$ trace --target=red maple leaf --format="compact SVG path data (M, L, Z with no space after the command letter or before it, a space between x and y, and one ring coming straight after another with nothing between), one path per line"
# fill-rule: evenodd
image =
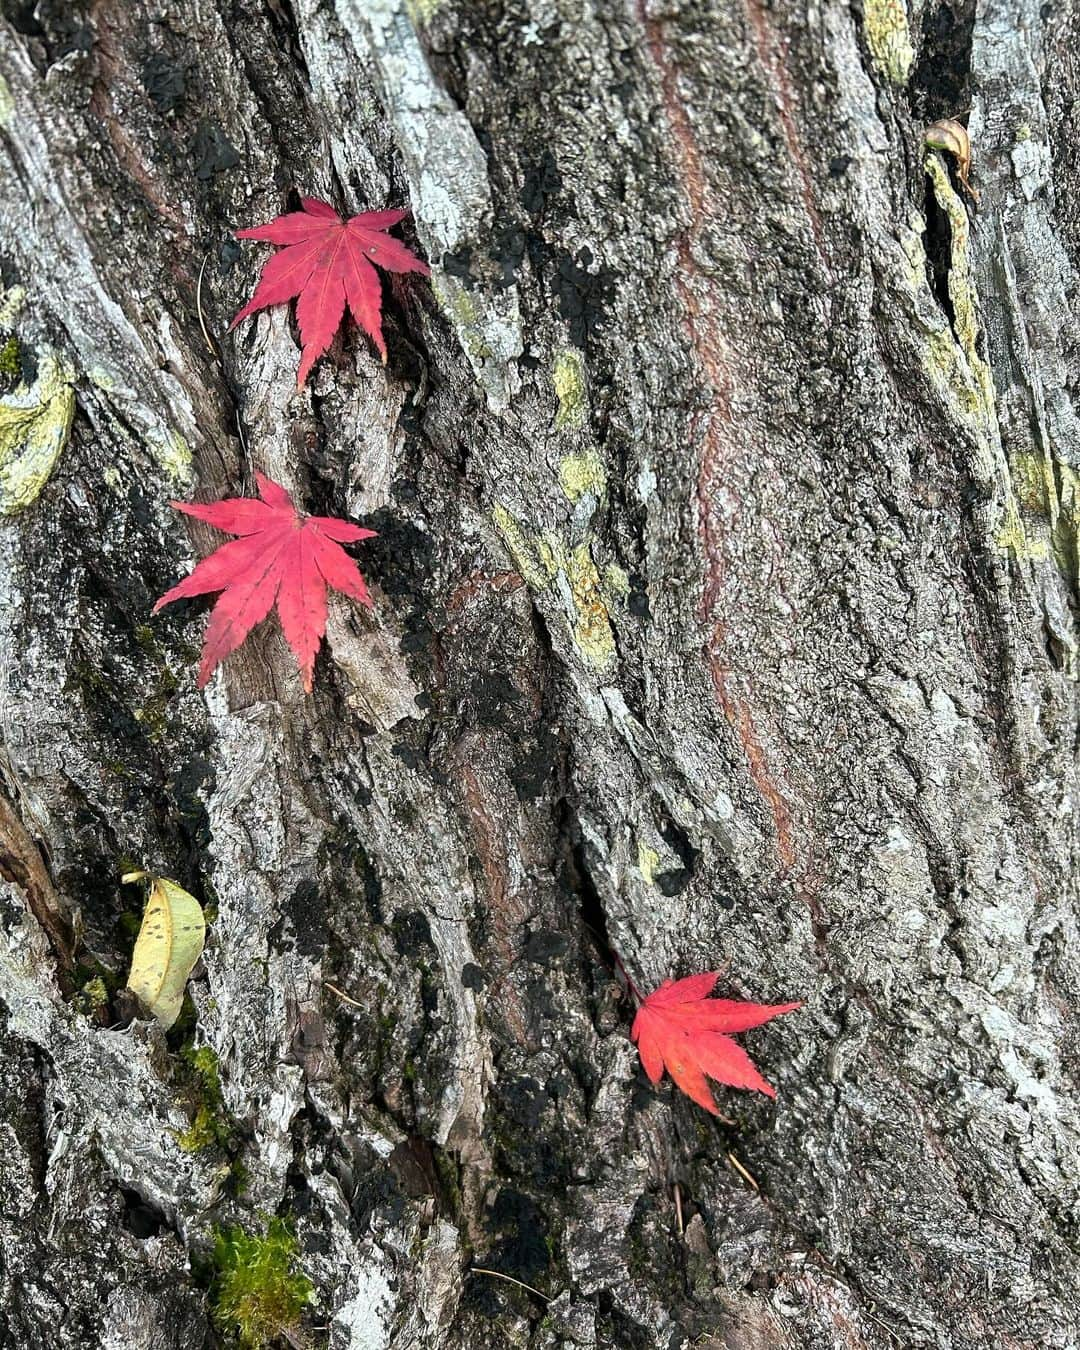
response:
M233 498L205 504L172 501L172 507L240 537L222 545L196 566L190 575L156 601L153 612L178 599L220 591L207 628L197 685L204 688L217 664L241 645L252 628L267 616L276 603L283 632L298 661L306 692L311 692L315 658L326 628L328 585L371 607L370 594L355 562L340 545L373 537L375 532L332 517L305 516L298 511L285 489L257 472L259 499Z
M726 1034L754 1027L802 1006L798 1001L779 1005L762 1005L750 1002L708 998L721 972L707 972L676 981L666 981L642 1001L631 1028L631 1038L638 1046L641 1061L651 1082L658 1083L666 1069L678 1087L690 1098L713 1114L719 1114L705 1076L737 1088L754 1089L774 1098L775 1090L762 1078L747 1053Z
M381 284L373 263L390 272L430 274L430 268L399 241L384 233L408 214L405 210L365 212L343 221L331 206L315 198L302 198L303 211L281 215L265 225L237 231L236 238L261 240L284 246L266 262L252 298L233 319L230 330L257 310L298 297L296 315L302 341L302 357L298 373L298 387L302 387L313 364L328 348L343 318L346 302L357 324L367 333L380 352L384 363L387 355L381 327Z

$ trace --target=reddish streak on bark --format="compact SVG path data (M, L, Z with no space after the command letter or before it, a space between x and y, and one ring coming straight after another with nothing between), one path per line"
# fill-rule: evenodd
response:
M100 72L91 89L89 108L105 129L119 164L139 186L145 198L171 230L175 237L186 236L185 224L179 212L161 194L158 183L143 156L140 148L122 119L118 117L111 93L120 65L115 38L118 25L123 24L126 37L127 25L123 18L116 18L113 0L98 0L90 9L96 35L95 52Z
M465 576L450 594L446 602L446 608L449 613L457 613L463 610L486 585L499 594L508 594L520 589L525 584L519 573L511 571L501 571L491 574L476 569Z
M752 781L772 812L777 838L777 855L784 868L789 869L795 864L796 856L793 839L791 810L770 772L764 749L757 734L750 711L746 703L733 696L726 686L726 671L721 662L718 648L723 626L716 624L707 647L711 677L718 701L728 721L736 731L745 752Z
M503 834L492 806L490 793L469 761L478 749L485 754L478 735L469 735L461 742L455 755L463 788L466 809L488 893L490 918L495 950L501 968L500 977L490 992L496 996L500 1010L517 1041L524 1046L528 1039L524 1010L515 989L506 983L507 975L520 959L520 934L529 912L511 884Z
M701 158L686 107L678 91L678 73L668 51L661 22L645 15L645 0L639 0L639 13L653 61L659 71L665 109L677 149L691 220L689 229L680 236L677 245L679 267L676 276L676 288L686 316L688 331L712 391L712 405L705 413L704 447L697 485L698 531L705 564L705 580L698 614L704 623L710 618L722 587L723 569L720 533L711 505L712 495L722 482L722 468L730 445L722 432L732 426L730 407L731 379L725 360L725 339L715 316L698 291L708 287L694 256L693 245L708 214L712 213L712 200Z
M647 17L645 0L639 0L639 15L651 55L660 75L664 105L681 165L691 223L677 243L679 265L676 284L692 342L712 391L712 405L705 413L704 446L696 490L699 540L704 560L704 580L698 611L700 622L713 625L704 650L719 705L744 749L752 781L773 814L779 862L787 870L795 863L791 810L772 775L748 705L726 689L726 670L722 660L723 624L713 618L724 580L721 528L711 504L723 485L726 461L734 439L730 403L732 381L726 360L726 339L716 314L704 298L710 284L696 261L693 248L705 220L715 213L709 185L687 110L678 90L678 72L668 50L661 21Z
M831 279L832 274L821 217L814 198L794 114L795 102L789 74L786 66L787 44L786 38L780 38L781 52L777 51L778 39L759 0L745 0L747 12L752 26L760 62L776 93L779 115L789 159L798 173L801 196L818 251Z

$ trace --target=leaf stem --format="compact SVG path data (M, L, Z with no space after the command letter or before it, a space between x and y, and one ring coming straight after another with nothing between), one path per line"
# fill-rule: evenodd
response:
M551 1301L549 1296L529 1285L513 1277L492 1269L472 1266L468 1273L473 1274L481 1274L501 1279L519 1287L547 1302Z
M631 977L623 961L615 949L611 947L609 949L618 971L622 976L630 993L639 1006L645 999Z

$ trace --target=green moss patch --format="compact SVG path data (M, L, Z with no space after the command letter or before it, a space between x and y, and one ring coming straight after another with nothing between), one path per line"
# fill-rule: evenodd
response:
M307 1305L312 1301L314 1285L296 1265L297 1240L283 1219L270 1219L265 1235L251 1234L238 1227L217 1228L212 1257L214 1275L210 1293L213 1320L218 1329L246 1350L261 1350L295 1327Z
M229 1148L233 1142L233 1127L225 1109L216 1054L208 1045L196 1049L189 1047L181 1052L188 1089L195 1105L190 1128L177 1134L177 1142L184 1151L194 1153L212 1147Z

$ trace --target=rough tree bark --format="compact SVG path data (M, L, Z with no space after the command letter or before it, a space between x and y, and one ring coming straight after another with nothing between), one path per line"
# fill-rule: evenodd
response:
M214 1227L288 1216L317 1296L293 1342L345 1348L1075 1346L1078 1331L1077 738L1080 433L1074 407L1080 18L1065 0L193 0L0 0L2 728L0 1206L4 1345L152 1350L219 1344L205 1262ZM311 698L272 622L199 694L193 683L205 605L150 618L151 603L214 542L167 502L250 490L258 466L316 508L372 524L380 538L359 551L377 601L373 617L337 604ZM351 329L298 395L296 328L284 308L226 335L267 251L229 233L278 213L299 189L351 211L408 203L433 284L387 285L389 364ZM644 985L730 961L730 989L766 1001L804 996L806 1009L747 1038L780 1102L723 1092L724 1123L643 1082L610 952ZM137 864L176 878L209 906L212 925L190 1012L169 1035L122 1017L122 985L142 897L118 876ZM925 148L927 123L968 113L978 204L963 193L954 157ZM193 1045L217 1055L222 1101L189 1066Z

